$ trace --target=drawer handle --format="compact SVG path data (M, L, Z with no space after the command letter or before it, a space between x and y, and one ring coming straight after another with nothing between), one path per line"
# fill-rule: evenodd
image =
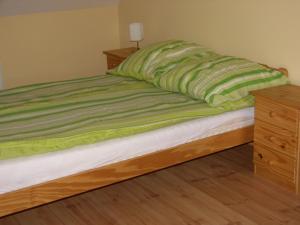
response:
M269 141L276 144L277 138L273 136L270 136L269 139ZM282 143L277 145L282 149L286 149L287 145L286 143Z
M271 118L276 116L276 113L272 111L269 112L269 117L271 117Z
M260 153L258 153L258 157L261 159L263 159L263 155Z
M282 144L281 143L280 148L285 149L286 149L286 144Z

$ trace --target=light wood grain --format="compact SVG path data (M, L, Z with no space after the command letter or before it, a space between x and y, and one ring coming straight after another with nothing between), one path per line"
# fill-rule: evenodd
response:
M294 132L284 128L262 121L261 122L258 118L255 123L254 140L257 144L258 143L271 147L271 148L294 158L296 157L298 145L297 140L297 134Z
M300 97L299 99L300 93L299 86L293 85L281 85L283 86L274 87L255 91L251 92L256 96L260 96L264 98L270 99L272 101L297 110L300 110Z
M268 169L275 174L279 176L283 176L285 179L295 183L295 172L296 160L289 157L283 154L277 152L265 146L260 145L259 143L255 143L254 158L255 163L260 165Z
M116 67L120 64L129 56L138 50L138 49L134 47L129 47L131 48L125 48L112 50L104 51L103 54L105 54L107 57L107 67L108 69L112 69Z
M128 47L130 48L125 48L110 50L104 51L102 52L106 55L114 56L116 57L124 60L125 59L130 55L137 51L138 49L135 47Z
M124 61L124 60L119 58L115 56L112 56L108 55L107 58L107 69L112 69L116 67Z
M288 179L287 180L285 176L281 176L275 173L268 167L262 164L255 164L255 174L262 177L267 180L269 180L278 184L282 186L295 192L295 183Z
M298 146L297 150L298 150L296 158L297 162L295 163L297 164L296 171L296 192L300 194L300 122L298 125ZM299 115L300 117L300 113L299 111Z
M253 141L253 127L247 127L241 129L210 137L189 143L180 146L139 157L113 164L107 166L77 174L34 186L9 193L0 195L0 217L5 215L23 210L74 195L90 190L101 187L124 180L170 166L220 151L249 142Z
M250 147L246 145L205 157L153 173L70 198L59 201L0 219L0 225L100 225L156 225L160 224L167 225L271 225L298 225L300 220L300 213L299 209L300 199L291 192L252 174L252 152Z
M255 96L256 97L255 104L256 110L255 114L255 118L280 127L286 129L288 129L296 133L298 129L298 112L297 110L273 101L272 100L259 95Z
M274 181L293 190L297 193L299 193L300 165L299 167L300 153L300 144L299 131L300 127L299 123L300 107L300 87L292 85L286 85L267 89L253 92L256 99L255 108L255 119L254 150L255 173L263 177Z
M289 73L287 69L285 68L281 68L283 67L275 69L281 72L287 77L289 76Z
M260 64L270 69L273 69L278 71L285 75L287 78L289 75L289 73L287 69L282 67L278 68L274 68L269 66L265 64Z

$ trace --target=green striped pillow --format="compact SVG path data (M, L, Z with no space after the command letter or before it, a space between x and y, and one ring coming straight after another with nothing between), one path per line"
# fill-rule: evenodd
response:
M196 99L202 99L212 106L219 106L239 100L249 95L249 91L280 85L287 84L288 80L281 72L267 68L257 63L241 58L229 56L224 56L215 54L208 57L199 59L191 58L179 64L167 71L156 76L153 82L155 85L163 89L184 94Z
M155 76L165 72L173 68L178 64L181 63L190 58L201 58L208 55L215 54L212 51L197 44L184 41L180 40L170 40L153 44L141 49L129 57L115 69L109 71L108 73L114 75L127 76L135 78L139 80L144 80L152 82ZM154 70L156 73L155 75Z

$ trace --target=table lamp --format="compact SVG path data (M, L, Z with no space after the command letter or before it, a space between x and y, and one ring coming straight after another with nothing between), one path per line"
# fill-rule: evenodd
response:
M129 26L130 41L132 42L136 42L137 46L137 49L139 49L139 42L143 40L144 37L143 24L138 22L134 22L136 23L131 23Z

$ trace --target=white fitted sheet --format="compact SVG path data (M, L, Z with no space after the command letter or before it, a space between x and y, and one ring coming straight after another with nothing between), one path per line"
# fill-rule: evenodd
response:
M0 194L12 191L48 181L106 165L158 151L196 140L219 134L244 127L254 124L254 108L247 108L245 109L223 113L224 114L197 119L171 126L140 134L134 135L128 137L118 138L89 145L80 146L66 150L28 157L0 161Z

